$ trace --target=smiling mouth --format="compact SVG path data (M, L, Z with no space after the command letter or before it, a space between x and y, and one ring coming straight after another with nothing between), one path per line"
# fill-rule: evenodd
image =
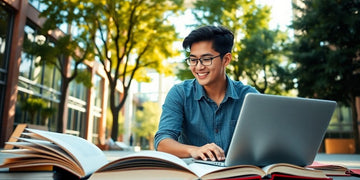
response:
M200 77L202 77L208 75L210 73L206 72L208 73L195 73Z

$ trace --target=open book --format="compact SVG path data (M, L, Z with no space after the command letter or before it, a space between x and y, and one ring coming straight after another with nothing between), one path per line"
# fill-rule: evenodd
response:
M310 168L323 171L326 175L333 176L352 176L350 175L356 176L360 176L360 169L350 169L344 166L340 165L325 164L317 162L314 162L306 167Z
M222 179L227 178L248 179L259 179L277 176L313 178L320 179L329 179L322 171L310 169L289 164L278 164L266 167L262 169L258 167L250 165L242 165L227 167L220 167L196 163L190 159L185 160L164 152L152 151L143 151L125 156L111 162L108 162L103 152L93 144L79 137L71 135L32 129L27 129L27 132L20 137L18 142L10 142L18 149L4 150L2 152L18 154L18 156L8 158L0 166L0 168L22 168L27 167L29 171L37 167L50 166L59 167L75 175L80 178L99 179L113 179L116 177L125 177L128 179L157 179Z
M164 179L227 179L231 178L236 179L254 179L273 178L277 176L289 179L303 177L303 179L309 178L314 179L330 179L322 171L314 170L289 164L276 164L262 168L250 165L240 165L228 167L219 167L195 162L188 159L184 160L170 154L156 151L142 151L137 153L131 154L111 162L98 170L89 178L92 180L102 179L100 180L113 179L116 177L126 177L130 179L144 179L145 176L148 179L157 179L160 177Z
M16 149L2 150L2 152L7 153L18 154L18 156L7 158L0 166L0 168L18 169L25 171L51 170L52 166L58 167L73 174L78 177L81 178L87 177L102 166L108 163L105 155L98 147L82 138L76 136L40 130L30 129L26 129L27 132L22 133L22 137L14 137L19 139L17 142L8 142L5 144L10 144L17 148Z

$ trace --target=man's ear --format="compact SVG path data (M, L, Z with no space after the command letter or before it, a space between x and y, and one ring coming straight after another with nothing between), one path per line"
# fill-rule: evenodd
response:
M229 65L232 59L232 54L230 53L226 53L223 57L223 61L225 66Z

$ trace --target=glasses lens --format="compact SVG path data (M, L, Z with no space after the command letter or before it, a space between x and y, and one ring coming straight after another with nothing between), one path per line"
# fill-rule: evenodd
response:
M202 64L206 66L208 66L212 64L212 58L203 58L202 60Z
M192 65L192 66L197 64L197 59L187 58L186 61L188 65Z

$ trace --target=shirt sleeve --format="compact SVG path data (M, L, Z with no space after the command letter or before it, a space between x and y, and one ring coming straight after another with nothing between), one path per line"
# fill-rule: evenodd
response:
M183 89L182 89L180 85L175 85L175 86L171 88L167 95L164 103L162 107L162 113L160 119L158 130L154 138L154 146L157 151L157 149L158 145L161 140L169 138L177 141L182 129L182 124L184 120L184 109L185 93Z

